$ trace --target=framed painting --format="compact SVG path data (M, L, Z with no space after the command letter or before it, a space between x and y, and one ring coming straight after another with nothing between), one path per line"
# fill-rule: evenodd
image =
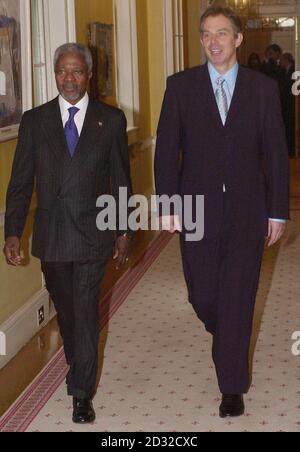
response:
M112 25L97 23L93 23L89 25L89 44L93 59L93 77L91 81L91 96L96 99L100 99L113 95L113 73L112 69L113 65L113 27Z
M30 0L0 0L0 141L7 141L17 136L20 122L23 112L32 107L32 81L31 58L31 41Z

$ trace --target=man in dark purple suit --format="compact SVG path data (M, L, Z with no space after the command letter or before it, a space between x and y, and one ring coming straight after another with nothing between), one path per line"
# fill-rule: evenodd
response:
M190 301L199 317L213 336L213 356L222 397L220 417L243 415L245 410L243 396L249 389L249 348L255 302L262 259L266 238L270 247L283 236L286 222L289 218L289 188L288 155L277 83L263 75L240 66L237 62L237 50L243 39L241 21L231 9L219 7L210 7L201 18L201 41L208 59L207 64L176 74L168 79L158 130L155 164L157 195L205 196L204 238L200 241L188 241L185 225L180 223L176 210L162 220L169 222L169 231L173 233L178 229L181 233L181 246L183 265Z

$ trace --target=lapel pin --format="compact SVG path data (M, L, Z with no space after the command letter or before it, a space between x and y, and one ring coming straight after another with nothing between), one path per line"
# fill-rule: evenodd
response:
M103 125L103 124L100 120L98 123L99 127L102 127Z

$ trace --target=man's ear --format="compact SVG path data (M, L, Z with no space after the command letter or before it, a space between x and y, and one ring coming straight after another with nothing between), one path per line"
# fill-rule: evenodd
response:
M240 47L244 39L244 37L242 33L238 33L236 40L236 48Z
M89 76L89 79L90 81L93 75L92 71L91 74L90 72L88 78Z
M203 47L204 46L202 36L201 38L201 33L200 35L200 43L202 46Z

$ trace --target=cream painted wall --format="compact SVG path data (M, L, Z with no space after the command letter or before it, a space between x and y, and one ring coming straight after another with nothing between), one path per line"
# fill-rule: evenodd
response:
M5 261L2 251L4 244L4 228L0 227L0 248L1 252L0 261L0 325L12 315L20 308L37 292L42 288L42 276L39 261L30 255L30 251L31 243L28 236L31 235L33 216L31 214L27 224L26 230L22 240L22 248L25 259L24 265L19 268L8 266Z
M77 37L77 41L82 43L86 43L88 35L87 31L87 27L90 22L95 22L100 21L109 24L113 24L113 4L112 0L75 0L76 26Z
M165 87L164 54L164 45L163 0L137 0L138 54L139 61L140 111L138 117L138 143L131 148L131 165L135 193L143 193L149 196L153 191L153 155L151 146L145 149L141 147L141 142L155 135ZM23 246L25 254L25 266L17 269L7 266L4 260L0 255L0 324L14 313L33 295L41 288L42 282L39 262L30 256L30 237L33 219L31 215L28 221L23 241ZM77 41L87 43L87 24L92 21L99 21L107 23L113 23L113 0L75 0L76 14ZM0 144L0 211L4 209L7 186L9 180L16 141L9 142ZM0 227L0 251L3 247L3 227Z
M14 155L16 144L16 140L12 140L4 143L0 143L0 211L5 208L5 201L6 191L11 172L12 163Z
M33 219L33 211L29 217L24 235L22 239L22 249L25 256L24 266L17 268L10 267L5 263L2 251L4 243L4 235L3 226L0 225L0 324L6 320L20 308L37 292L42 288L42 279L39 262L30 256L30 250L31 246L30 241ZM5 205L5 199L8 183L10 177L12 164L16 145L16 140L0 143L0 212L3 212Z
M0 324L6 320L27 302L30 297L34 295L37 291L41 289L42 285L41 273L39 263L36 259L30 257L30 240L32 220L32 213L27 224L22 243L22 247L25 259L24 266L17 268L11 267L6 264L2 251L4 244L4 228L0 226ZM5 207L5 199L16 144L15 140L0 144L0 211L3 211Z
M155 129L151 127L151 121L152 103L150 100L155 94L150 91L150 80L155 73L154 69L150 71L151 64L149 58L149 47L150 37L148 33L148 5L154 3L153 0L137 0L137 23L138 45L139 75L139 84L140 110L136 115L136 121L138 128L137 136L140 143L150 137ZM89 22L97 21L109 24L113 24L113 0L75 0L77 40L84 43L88 43L88 35L87 31ZM131 170L133 182L133 188L135 193L139 193L148 194L153 192L153 175L152 152L151 147L141 150L138 144L130 148L131 164ZM116 101L115 97L105 99L105 102L116 105ZM163 74L161 69L158 73ZM160 0L155 3L162 3ZM153 33L155 36L155 29Z
M186 25L187 29L185 30L186 34L187 44L187 58L188 60L186 66L190 68L196 66L200 64L201 56L201 51L200 38L199 27L201 11L201 4L200 0L186 0L184 4L186 17Z
M157 125L161 109L161 106L166 84L165 75L164 43L165 42L164 29L164 6L162 0L147 0L148 22L148 31L149 67L149 79L150 101L150 108L151 134L156 136Z
M149 100L149 72L148 49L148 31L147 8L148 0L137 0L137 23L138 45L139 72L140 96L140 111L137 120L139 128L139 138L144 139L148 137L150 132L150 118L149 113L150 109ZM88 24L94 21L98 21L104 23L113 24L113 0L75 0L76 22L77 42L88 43ZM106 99L109 103L116 104L116 99Z
M77 38L77 42L84 44L88 44L88 25L93 22L99 22L107 24L113 24L113 0L75 0L76 31ZM106 102L112 105L116 105L115 99L115 95L112 96L105 99L105 103ZM113 76L115 79L115 67L113 64ZM113 86L115 91L114 83Z
M149 76L150 78L149 48L148 19L147 12L147 0L137 0L136 7L137 5L137 24L138 46L139 74L139 83L140 111L137 120L139 127L139 137L142 141L151 135L150 112L151 106L150 101Z

